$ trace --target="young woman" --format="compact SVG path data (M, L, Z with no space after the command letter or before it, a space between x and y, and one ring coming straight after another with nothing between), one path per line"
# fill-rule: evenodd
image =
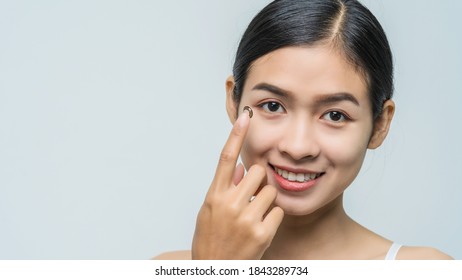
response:
M379 147L387 135L395 108L392 98L393 88L393 70L392 55L385 35L377 19L356 0L279 0L271 3L260 12L249 25L239 45L232 75L226 80L227 112L234 126L221 154L215 176L198 215L192 250L161 254L157 259L421 259L451 259L447 255L431 248L407 247L401 246L362 227L345 213L342 202L344 190L353 182L361 167L367 150ZM240 154L243 164L236 165Z

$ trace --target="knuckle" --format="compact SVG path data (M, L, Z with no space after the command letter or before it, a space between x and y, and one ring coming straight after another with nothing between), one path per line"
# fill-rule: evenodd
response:
M256 243L261 246L264 246L268 244L269 242L269 235L266 230L265 230L261 227L257 227L253 230L252 234Z
M238 204L236 203L231 203L227 205L226 210L227 214L231 216L232 217L237 217L239 214L241 210Z
M253 225L254 223L252 218L248 215L242 215L244 216L240 217L239 222L242 228L250 229L251 233L252 231Z
M212 195L207 195L204 200L204 201L203 205L207 207L211 207L214 203L214 196Z
M219 161L222 162L226 163L230 162L234 160L234 155L231 151L227 150L223 150L220 155Z
M226 217L231 219L235 219L240 216L241 211L241 207L238 202L234 202L228 198L222 196L217 194L208 194L204 200L201 210L203 212L209 213L212 215L217 215L224 218Z
M203 206L207 207L208 208L215 208L216 206L221 204L222 197L216 192L214 191L209 191L205 197L203 204Z

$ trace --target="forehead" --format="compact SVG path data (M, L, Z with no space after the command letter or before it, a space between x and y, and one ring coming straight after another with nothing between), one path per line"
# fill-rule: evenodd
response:
M345 59L342 53L331 47L327 46L316 46L312 47L288 47L279 49L263 56L258 59L251 65L244 88L244 92L250 89L256 84L263 82L269 83L294 93L313 94L325 94L341 92L347 92L353 94L356 98L361 99L368 100L367 89L367 84L363 74L358 72L356 68Z

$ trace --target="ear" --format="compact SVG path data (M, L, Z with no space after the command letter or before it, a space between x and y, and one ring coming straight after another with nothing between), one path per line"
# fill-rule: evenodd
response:
M395 103L390 99L384 103L382 112L380 116L374 121L373 133L369 141L368 148L371 149L376 149L382 144L386 137L388 133L391 123L395 110Z
M226 80L226 108L229 119L231 123L235 122L238 116L237 115L237 108L238 104L234 101L233 94L235 86L234 76L229 76Z

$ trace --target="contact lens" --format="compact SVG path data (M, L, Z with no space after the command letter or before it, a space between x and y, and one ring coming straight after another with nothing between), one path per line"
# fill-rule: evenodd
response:
M249 116L251 119L253 115L253 111L249 106L245 106L243 109L243 111L246 111L247 110L249 114Z

